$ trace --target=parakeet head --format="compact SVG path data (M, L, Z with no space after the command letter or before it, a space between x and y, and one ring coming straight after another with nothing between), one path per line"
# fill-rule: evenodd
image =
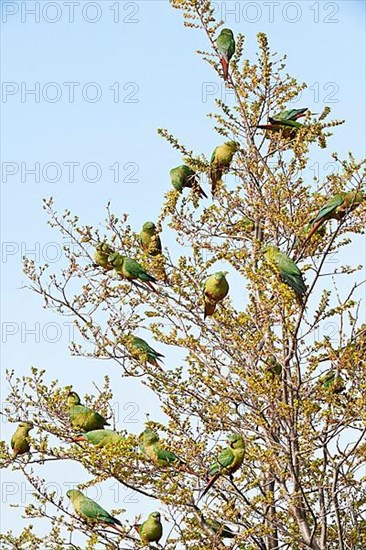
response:
M273 374L280 376L282 371L282 367L280 363L276 360L275 355L274 357L273 355L269 357L266 362L268 371Z
M261 253L268 259L269 259L274 255L279 252L279 248L273 245L266 245L260 249Z
M225 29L222 29L220 34L226 35L231 38L234 38L233 32L232 30L228 28L223 28Z
M335 370L331 369L331 370L324 374L320 379L322 384L325 389L331 389L333 393L340 393L344 391L345 387L345 383L343 379L340 374L337 374Z
M25 422L20 422L18 426L22 428L26 428L28 431L32 429L34 427L33 423L28 421L23 421Z
M81 401L79 396L76 392L70 391L67 397L67 406L70 407L75 405L79 405Z
M233 140L226 142L225 141L225 145L227 145L233 153L237 152L240 148L240 143L236 141L231 141Z
M111 254L114 252L112 248L105 242L101 243L99 243L96 247L97 250L106 254Z
M149 518L154 519L156 521L160 521L161 515L159 512L154 512L149 515Z
M149 221L149 222L144 223L143 228L142 228L144 232L148 233L152 235L156 232L156 227L154 223Z
M223 271L219 271L221 272L216 272L214 275L217 281L221 281L225 278L228 273L229 272Z
M68 498L72 501L80 497L81 496L83 496L83 494L81 491L77 490L68 490L66 494Z
M230 446L231 447L235 448L239 448L244 446L244 442L242 436L239 434L231 434L228 439Z
M151 429L147 428L140 434L139 438L143 443L145 445L151 445L159 441L159 437L157 433Z
M109 264L114 265L117 259L120 258L120 254L118 252L114 252L108 256L108 263L111 263Z

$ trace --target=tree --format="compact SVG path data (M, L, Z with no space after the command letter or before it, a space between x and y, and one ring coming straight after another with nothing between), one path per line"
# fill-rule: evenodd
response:
M27 259L23 265L32 289L42 297L44 306L62 315L72 315L80 336L72 344L72 354L114 361L124 377L136 377L159 397L166 424L148 421L148 428L161 433L160 448L173 452L180 459L163 461L150 452L141 453L138 437L124 432L116 444L102 447L76 441L64 406L70 389L45 381L45 372L34 368L28 377L17 379L14 371L8 372L9 400L17 414L9 414L9 421L32 420L35 428L31 436L32 454L13 460L4 442L0 454L5 467L19 469L34 489L34 503L25 509L26 517L49 519L49 536L41 538L28 528L18 537L11 533L1 536L5 547L54 548L140 548L139 537L124 520L125 538L102 525L91 525L67 507L67 500L47 490L46 481L32 470L32 464L66 460L83 466L91 478L81 489L111 479L142 494L169 513L171 531L163 547L170 549L238 548L247 550L302 549L361 549L366 543L364 464L366 455L365 430L365 370L366 328L361 319L362 266L334 266L327 260L350 243L353 235L365 233L364 162L332 155L340 171L309 184L309 158L314 147L326 148L330 130L343 121L326 122L330 109L326 108L317 118L307 111L303 125L278 124L278 118L304 87L285 73L285 60L270 52L266 35L258 33L258 59L252 62L243 55L244 36L236 35L236 52L230 61L227 85L236 94L234 106L217 99L218 113L213 114L219 145L230 140L239 143L233 161L222 170L228 174L216 187L212 204L204 198L193 178L189 189L168 191L156 226L174 231L181 254L149 254L149 248L142 249L126 215L116 218L108 204L105 235L67 211L59 215L51 198L43 203L52 225L75 244L64 248L69 264L57 275ZM186 26L205 31L211 50L201 56L223 77L215 38L223 24L215 22L210 1L173 0L173 6L183 11ZM242 465L234 475L225 470L203 497L207 469L217 458L229 434L240 434L246 443ZM218 302L215 312L204 320L203 286L210 274L228 270L229 295ZM182 162L195 172L211 178L213 168L202 152L194 153L163 128L158 131L182 156ZM123 264L109 260L111 250L136 260L157 280L152 289L141 280L123 279ZM112 393L108 378L96 397L86 397L86 404L107 417ZM335 194L344 200L323 220L313 235L308 224ZM155 350L169 353L164 365L149 361L148 348L134 346L130 335L141 337ZM108 245L106 261L95 263L94 252L104 242ZM337 324L337 341L321 333L325 323ZM297 293L292 278L305 280L306 290ZM357 281L340 289L339 281ZM223 538L229 527L236 537ZM83 542L74 542L76 532Z

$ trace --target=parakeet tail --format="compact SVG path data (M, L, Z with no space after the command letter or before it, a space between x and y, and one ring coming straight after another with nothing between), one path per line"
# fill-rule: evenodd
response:
M192 177L190 181L192 181L192 188L197 192L199 197L201 198L206 197L204 198L208 198L206 194L202 188L199 184L199 179L196 175Z
M202 493L201 494L198 500L201 500L213 485L220 476L220 474L216 473L211 477Z
M271 130L278 129L278 125L277 127L274 125L270 125L266 124L268 125L257 125L256 127L259 129Z
M315 233L325 220L324 219L320 219L315 223L314 224L312 228L308 234L307 237L306 241L308 241L312 236Z
M205 320L207 316L211 316L215 312L216 304L216 303L206 300L205 301L204 318Z
M79 435L72 439L73 442L86 441L86 439L84 435Z
M223 71L223 76L225 81L229 80L228 79L228 74L229 64L223 56L221 59L221 63Z
M162 368L157 359L153 358L150 358L149 361L149 363L153 365L155 367L159 369L163 369Z
M201 186L198 186L198 190L200 198L204 197L207 198L208 198L207 194L204 192Z
M117 523L118 521L118 524L110 524L110 526L114 529L120 534L124 535L126 534L124 530L123 530L121 526L122 526L121 522L115 518L114 518Z
M145 281L147 286L154 292L156 293L157 292L156 288L152 285L151 281Z
M222 174L222 170L214 166L211 170L210 174L211 182L211 187L212 197L214 198L216 194L218 184L221 182Z

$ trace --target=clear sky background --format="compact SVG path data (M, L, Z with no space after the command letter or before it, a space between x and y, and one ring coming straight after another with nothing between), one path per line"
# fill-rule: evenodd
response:
M153 419L162 420L156 399L137 381L121 381L117 366L103 362L70 357L68 350L69 328L63 323L70 321L43 309L38 296L21 288L26 282L22 273L21 258L26 253L41 263L54 261L54 271L62 264L60 235L47 227L41 198L53 195L58 211L68 208L80 216L81 222L101 226L105 217L105 205L111 199L114 213L131 212L130 224L138 230L144 221L157 218L164 193L169 187L169 169L180 163L179 155L155 133L158 127L166 127L191 149L209 155L219 141L206 114L215 109L214 96L205 97L204 90L221 85L215 73L194 51L208 47L203 32L183 28L181 12L171 8L167 0L130 2L86 2L80 0L73 5L74 12L63 2L0 2L2 10L2 194L1 215L2 237L2 369L16 369L17 375L28 374L31 365L47 369L49 380L57 378L63 385L72 384L80 394L93 392L93 381L100 385L106 373L111 377L119 412L118 427L137 433L142 430L146 412L151 411ZM313 154L322 174L333 150L345 156L350 149L360 158L365 150L365 40L364 36L365 2L348 0L333 2L217 2L218 11L232 30L246 34L246 55L252 59L256 48L255 36L260 30L268 33L272 50L288 54L288 71L309 86L296 106L307 106L314 112L320 112L326 104L331 106L333 117L348 121L337 129L328 150ZM17 475L7 471L2 477L2 529L20 529L20 511L8 508L13 498L27 504L33 500ZM105 483L99 502L106 508L125 506L131 522L138 511L146 514L156 508L156 503L148 501L122 490L115 501L115 488ZM81 469L59 466L44 469L46 479L58 483L57 488L63 495L68 488L62 481L78 483L89 478ZM349 251L348 262L361 262L365 255L365 242L360 238ZM1 421L2 439L9 440L14 427ZM71 181L66 163L80 163L75 168L75 181ZM40 181L25 171L33 167L39 162ZM39 5L39 22L27 10L36 9ZM115 173L110 166L120 167L119 181L115 183ZM24 92L39 87L39 98ZM8 390L2 382L2 406ZM70 101L71 86L74 82L74 101ZM26 334L34 328L40 335ZM163 242L174 247L168 236ZM96 92L101 97L93 102Z

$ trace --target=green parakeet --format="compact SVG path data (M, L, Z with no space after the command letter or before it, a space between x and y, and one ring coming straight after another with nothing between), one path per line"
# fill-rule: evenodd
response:
M144 252L151 256L156 256L162 254L162 247L160 238L155 225L153 222L146 222L143 226L138 238L140 245Z
M278 362L274 356L270 356L266 362L266 371L273 376L280 376L282 372L282 367L280 363Z
M97 266L101 267L106 270L110 270L114 268L113 267L108 261L109 254L110 255L114 253L113 247L112 249L107 243L101 243L96 246L94 257L94 261Z
M71 501L74 508L78 515L89 522L105 524L109 525L121 534L125 535L125 531L122 528L122 523L116 518L112 516L98 504L91 499L87 497L79 490L69 490L66 494Z
M30 451L30 444L28 435L33 426L32 422L20 422L16 430L11 439L11 447L13 450L13 458L15 458L19 455L27 453Z
M79 395L75 392L71 391L68 395L67 400L68 415L70 423L75 430L85 432L100 429L109 424L103 416L86 406L82 405Z
M303 125L299 122L297 122L298 119L305 115L309 108L303 108L301 109L291 109L282 111L278 113L272 117L269 117L270 124L262 125L258 125L257 128L272 131L278 131L282 130L284 138L295 137L297 130Z
M160 443L158 434L150 428L146 428L139 436L139 447L142 453L146 456L156 465L160 467L164 467L173 465L176 466L184 466L185 463L174 453L163 448Z
M269 124L258 125L257 128L266 130L266 139L271 139L272 138L271 134L274 133L281 132L282 137L286 139L291 139L295 138L298 131L303 125L297 120L303 116L308 109L304 108L305 109L293 109L285 110L269 118Z
M229 527L221 523L216 520L207 518L205 521L210 528L222 538L234 538L236 535Z
M131 335L130 334L128 341L128 348L132 356L141 361L145 364L147 362L158 368L161 368L158 361L165 357L163 355L152 348L146 341L141 338Z
M221 145L216 147L213 152L211 157L210 166L210 176L212 188L212 195L214 198L217 188L217 186L221 180L223 174L228 172L233 158L235 154L240 148L240 144L235 141L228 141Z
M214 314L217 303L226 297L229 291L229 285L227 281L225 276L228 272L216 272L207 279L204 285L204 299L205 305L204 314L204 318L205 318Z
M136 261L126 256L123 256L116 252L108 257L108 261L112 264L115 269L115 271L125 279L132 281L137 280L144 282L147 285L154 291L156 291L152 283L157 281L154 277L147 273L144 267Z
M310 225L312 228L308 235L308 240L315 233L324 222L330 219L335 219L340 220L348 213L354 210L366 200L366 196L361 192L352 191L347 193L343 192L337 194L330 198L319 211L315 218L311 220Z
M342 393L345 389L345 384L343 379L341 375L337 374L335 370L332 369L320 377L319 381L324 388L331 391L332 393L337 394Z
M238 231L246 233L250 233L254 231L255 229L255 224L253 220L246 216L243 217L243 218L237 221L234 225L235 229Z
M223 449L215 462L211 464L208 474L210 478L206 487L200 497L200 499L205 495L221 475L228 475L231 477L241 466L243 462L245 450L245 444L242 436L238 434L232 434L228 437L229 446Z
M110 444L114 444L125 439L120 434L112 430L106 429L97 429L79 435L73 439L74 442L79 441L86 441L91 443L97 447L100 448Z
M163 279L165 283L169 282L164 266L164 257L162 253L162 247L160 238L156 227L153 222L146 222L143 226L138 238L139 243L142 249L146 254L150 256L156 257L160 260L153 266L156 268L156 272L159 279Z
M221 32L216 41L216 44L220 52L221 56L221 63L223 71L224 80L227 81L228 79L228 75L229 63L231 59L235 52L235 41L233 33L230 29L224 27Z
M139 535L144 546L152 542L158 543L161 538L163 534L163 528L161 522L161 516L159 512L154 512L149 515L147 520L141 524L135 524L135 528L139 534Z
M295 121L304 116L308 110L308 108L302 108L300 109L292 109L284 110L278 113L272 117L269 117L269 122L272 124L286 124L286 122L291 121Z
M199 179L197 173L187 165L181 165L170 170L171 183L176 190L180 193L182 192L184 188L189 188L197 191L200 198L204 197L207 198L207 196L199 184Z
M278 272L282 280L294 290L298 298L301 300L307 289L301 272L295 262L285 254L280 251L276 246L268 246L264 248L264 256L269 265L277 272Z

